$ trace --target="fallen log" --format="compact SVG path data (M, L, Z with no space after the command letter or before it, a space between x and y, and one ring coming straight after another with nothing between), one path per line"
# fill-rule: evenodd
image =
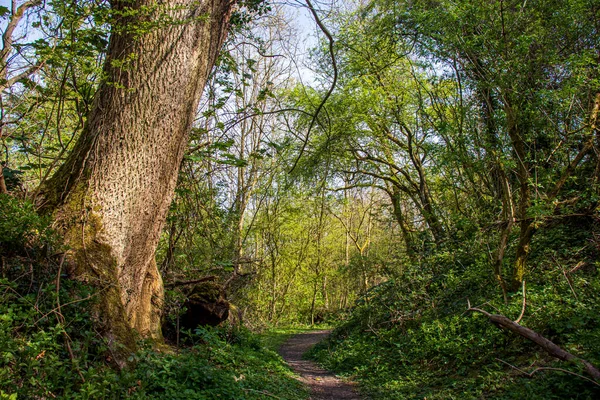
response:
M534 331L521 325L502 315L496 314L492 314L479 308L472 307L468 301L468 307L467 311L480 313L484 315L494 324L500 328L513 332L533 342L544 349L550 355L561 360L578 363L583 366L585 372L591 376L595 380L600 382L600 371L592 364L586 360L580 358L566 351L551 341Z

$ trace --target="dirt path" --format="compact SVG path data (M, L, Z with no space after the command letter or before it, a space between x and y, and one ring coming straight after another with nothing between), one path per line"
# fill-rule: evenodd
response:
M360 398L353 388L352 385L341 380L319 367L313 362L302 359L302 355L310 349L314 345L328 336L331 331L315 331L296 335L283 344L279 350L279 352L284 359L296 373L300 375L299 380L309 386L311 393L310 400L360 400Z

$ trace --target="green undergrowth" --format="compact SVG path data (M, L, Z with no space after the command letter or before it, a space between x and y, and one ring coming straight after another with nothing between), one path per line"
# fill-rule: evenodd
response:
M75 399L257 399L273 398L294 400L307 398L307 393L278 355L273 351L264 347L259 337L242 327L201 328L184 334L185 347L165 353L157 352L142 343L139 351L129 358L129 368L117 369L105 338L97 332L91 311L98 296L90 287L70 279L66 273L62 251L47 221L36 214L32 205L7 196L0 196L0 255L2 259L0 266L0 399L48 399L52 398Z
M551 357L537 345L511 332L504 331L489 322L483 314L467 312L467 301L491 313L502 314L514 320L520 315L523 301L522 292L511 294L506 305L499 286L485 269L490 267L483 257L477 258L477 248L474 244L468 250L436 253L417 266L406 267L403 274L373 288L358 300L348 317L332 334L328 340L315 347L310 355L326 368L356 380L369 397L375 399L591 399L600 398L600 387L591 381L579 364L564 362ZM531 271L526 280L527 305L521 324L541 334L566 350L600 367L600 304L599 249L589 232L560 228L538 235L530 260ZM558 239L562 245L561 250L548 250L555 247Z
M308 394L276 353L263 347L258 337L244 328L221 328L199 328L191 337L197 344L177 354L166 355L153 352L142 352L136 356L135 378L143 382L140 386L137 398L188 399L261 399L269 398L292 399L305 399Z
M272 397L291 400L306 398L306 392L276 353L263 347L258 337L245 329L232 327L200 328L186 337L191 346L172 353L158 353L147 346L129 358L132 368L119 370L111 366L110 354L104 340L96 334L86 313L66 305L61 308L64 319L58 320L54 314L54 304L46 304L56 288L51 285L32 295L21 295L17 286L3 278L0 282L0 398L32 399L37 398L100 399L145 399L149 398L172 399L261 399ZM85 298L82 288L78 288L78 298ZM69 298L61 297L64 305L69 303ZM58 292L63 296L63 289Z

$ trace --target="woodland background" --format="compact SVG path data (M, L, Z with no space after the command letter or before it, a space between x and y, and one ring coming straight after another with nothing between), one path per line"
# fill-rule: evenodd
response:
M70 278L64 266L66 248L51 215L38 212L40 189L65 160L85 126L103 72L112 16L107 2L76 0L16 3L0 7L2 22L0 133L0 253L0 398L307 398L273 350L273 329L328 324L336 328L330 340L313 351L312 356L334 371L353 377L370 398L465 398L590 399L600 395L599 382L579 361L559 361L527 339L497 327L470 306L509 317L591 364L600 365L599 274L600 222L600 3L596 0L392 1L293 4L245 3L234 16L228 37L206 85L181 167L174 195L156 253L156 262L165 285L163 334L174 351L160 352L145 344L129 357L130 368L116 368L105 338L93 325L94 287ZM219 327L181 328L192 280L227 294L230 320ZM316 13L315 41L301 44L308 25L294 26L300 8Z

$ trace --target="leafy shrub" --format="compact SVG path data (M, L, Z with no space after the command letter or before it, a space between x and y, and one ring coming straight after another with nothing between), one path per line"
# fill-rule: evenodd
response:
M23 253L25 249L30 249L41 248L43 244L47 244L53 241L54 236L49 226L49 218L40 216L36 213L34 205L30 202L24 201L7 194L0 194L0 231L0 251L5 254L18 253Z
M6 195L0 195L0 203L4 212L0 217L0 248L3 260L0 281L0 389L5 397L15 396L20 399L61 397L70 398L98 398L111 393L121 385L119 374L109 366L106 360L106 347L103 340L94 330L89 312L96 295L89 288L81 283L67 279L61 266L63 259L62 252L52 256L46 255L51 250L56 250L59 240L49 227L49 220L37 214L32 204Z

